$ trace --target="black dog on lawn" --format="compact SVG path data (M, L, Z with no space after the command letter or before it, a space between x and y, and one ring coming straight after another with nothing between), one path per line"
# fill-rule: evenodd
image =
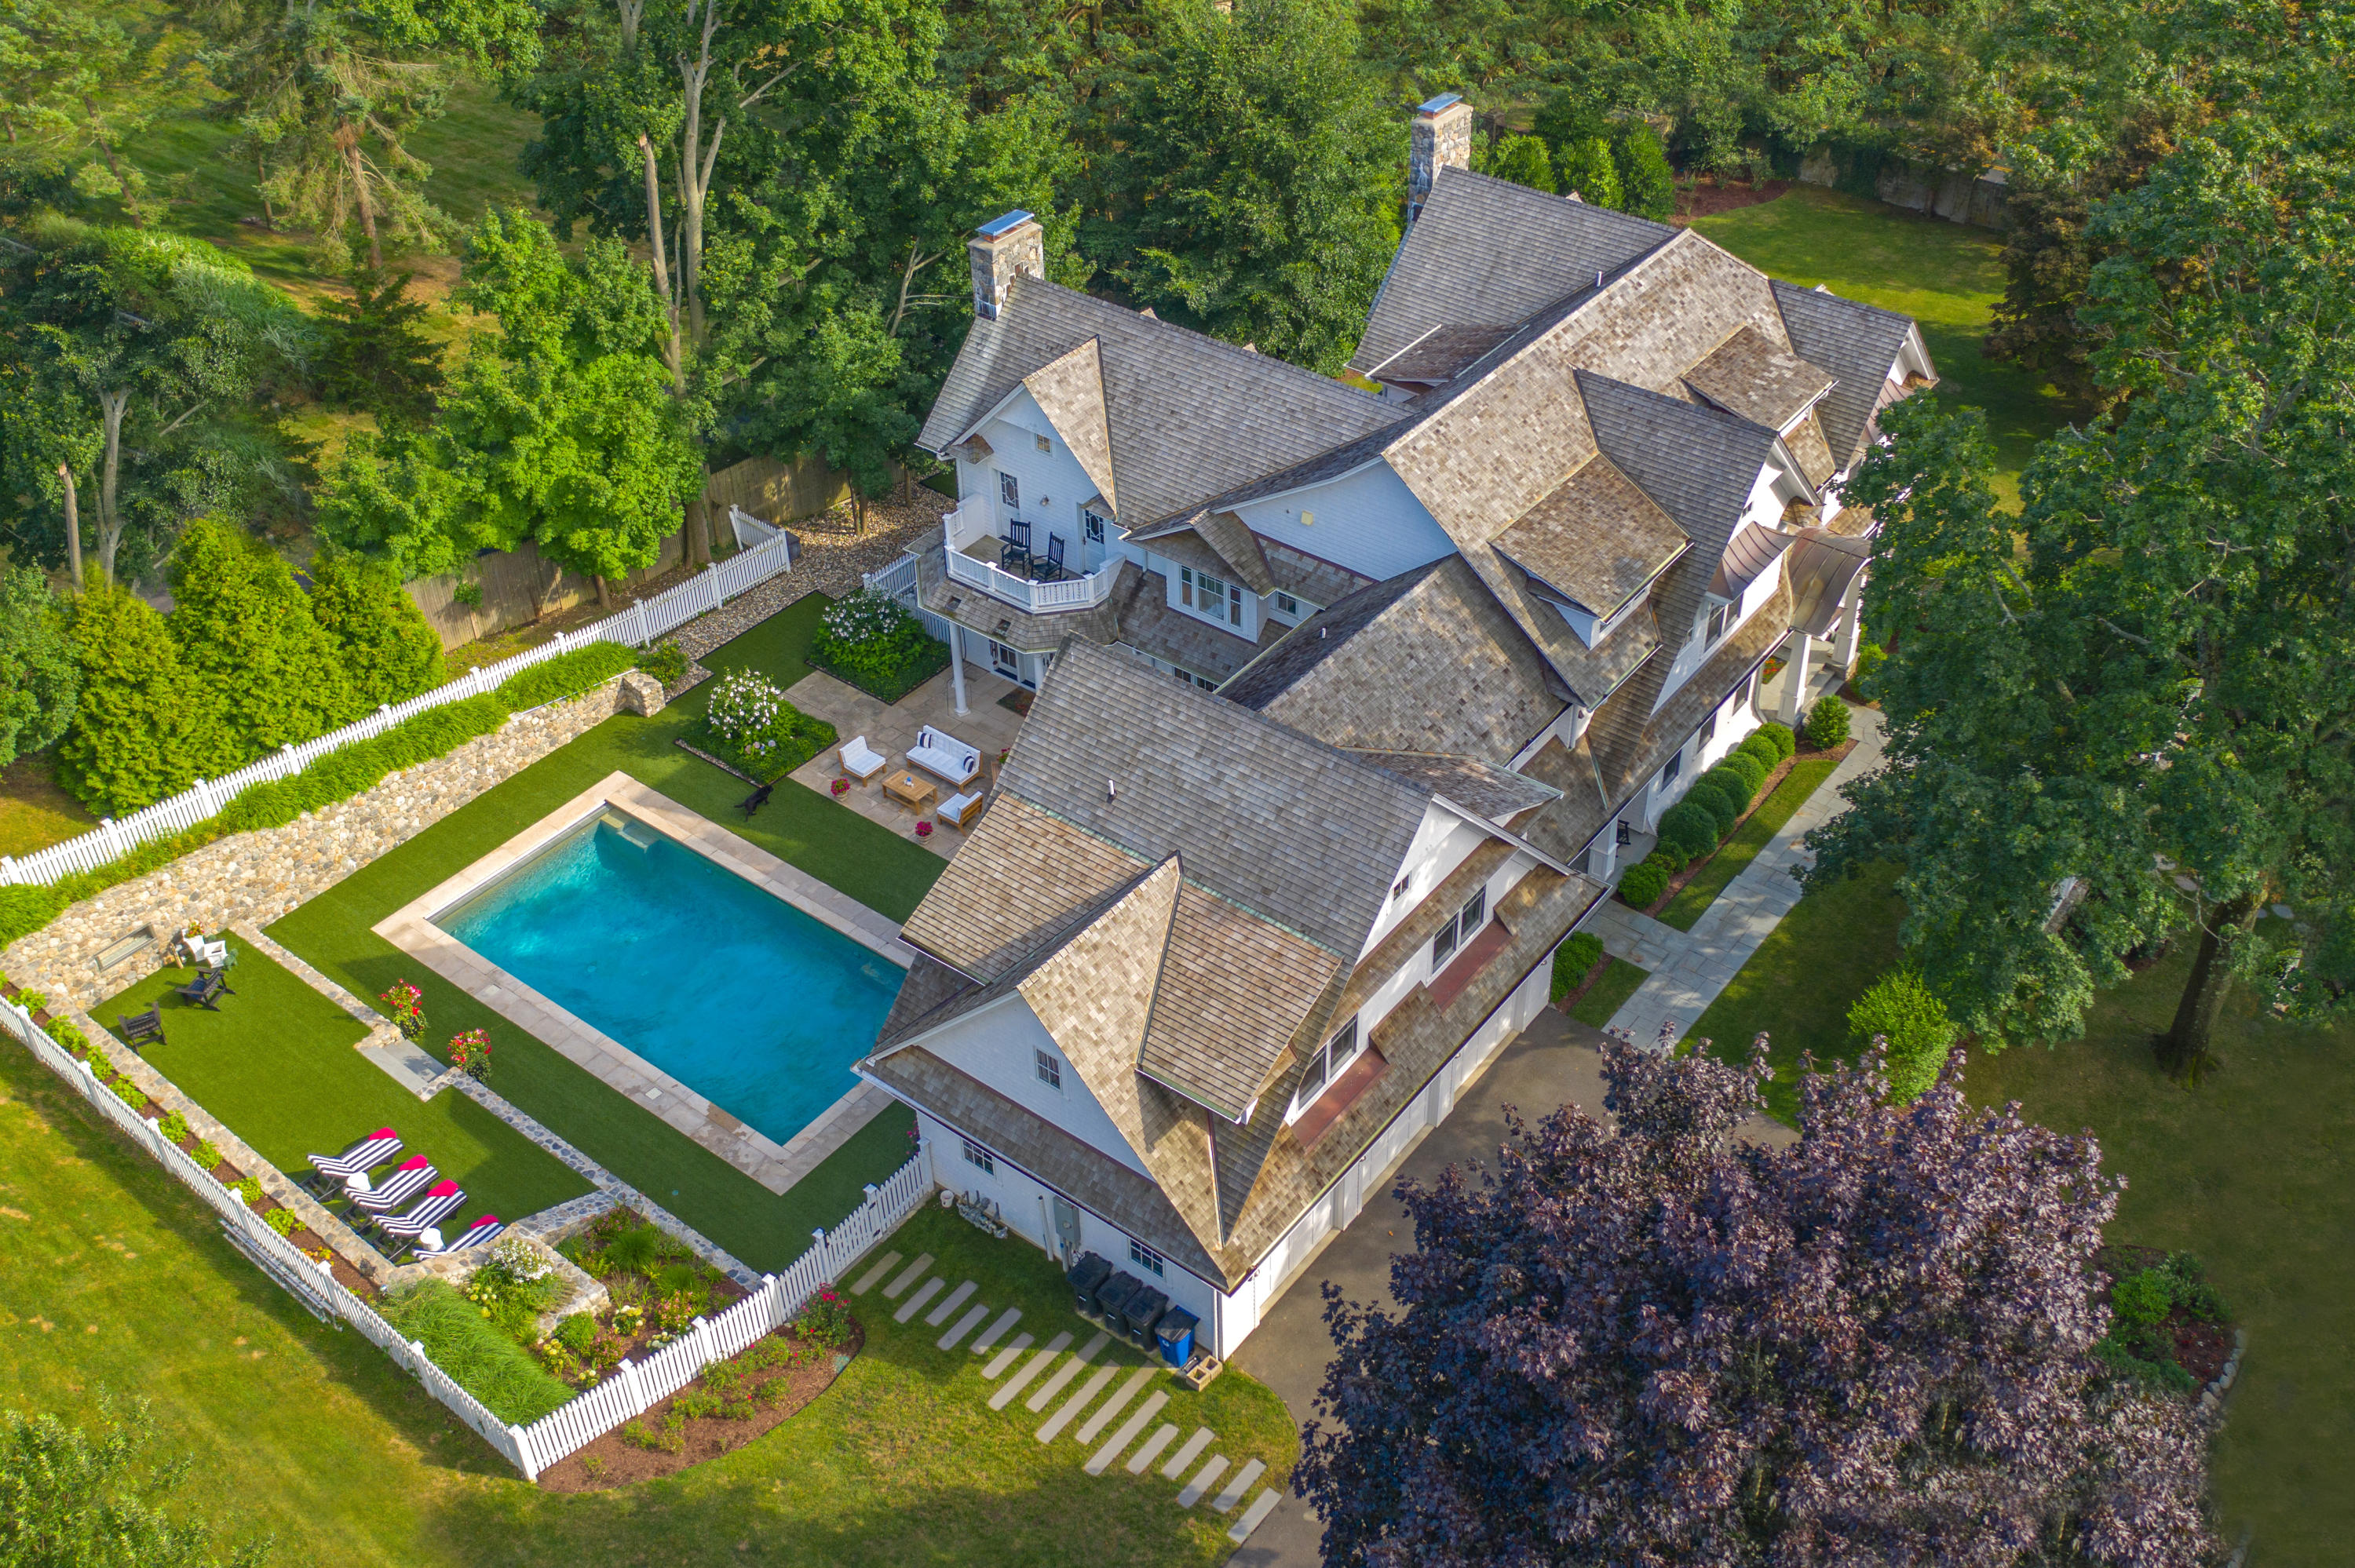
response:
M748 821L770 800L774 784L762 784L753 793L741 802L740 807Z

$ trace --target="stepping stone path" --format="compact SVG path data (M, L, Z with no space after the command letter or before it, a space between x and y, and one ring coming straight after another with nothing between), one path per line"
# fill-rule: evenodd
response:
M986 1402L992 1411L1003 1411L1028 1390L1027 1410L1040 1414L1087 1372L1086 1379L1037 1430L1038 1441L1050 1445L1078 1422L1071 1436L1084 1448L1125 1414L1125 1418L1083 1462L1084 1474L1100 1478L1128 1453L1124 1467L1131 1477L1147 1474L1180 1435L1178 1425L1155 1423L1172 1397L1167 1391L1153 1391L1132 1409L1131 1404L1164 1369L1150 1359L1146 1366L1092 1365L1115 1337L1101 1330L1066 1357L1074 1335L1059 1331L1025 1361L1035 1341L1028 1332L1004 1340L1023 1317L1019 1308L1007 1308L970 1340L970 1354L990 1357L981 1369L985 1380L1004 1379ZM953 1351L991 1316L990 1306L972 1300L981 1287L968 1278L950 1289L946 1277L929 1274L936 1259L922 1253L881 1288L884 1299L900 1302L892 1317L904 1325L930 1308L923 1320L929 1328L948 1325L934 1343L942 1351ZM1211 1428L1199 1427L1159 1466L1162 1478L1175 1481L1201 1460L1175 1499L1179 1507L1193 1508L1224 1479L1210 1507L1220 1514L1232 1513L1267 1467L1255 1458L1235 1470L1227 1456L1204 1455L1217 1438ZM1243 1543L1281 1501L1277 1491L1263 1487L1227 1531L1231 1542ZM901 1263L902 1254L892 1250L874 1260L849 1287L853 1296L868 1295ZM1095 1403L1125 1370L1127 1377L1100 1405ZM1151 1436L1129 1451L1150 1428Z

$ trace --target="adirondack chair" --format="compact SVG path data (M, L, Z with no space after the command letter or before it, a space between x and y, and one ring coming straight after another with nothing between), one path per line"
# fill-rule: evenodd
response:
M218 1012L216 1000L218 996L237 994L227 985L224 969L209 969L201 971L192 981L176 988L176 993L191 1004L211 1011Z
M1010 571L1027 571L1031 556L1031 524L1025 520L1008 519L1007 533L1000 538L1001 566Z
M140 1014L128 1017L118 1013L118 1022L124 1043L135 1049L144 1042L166 1043L159 1006Z

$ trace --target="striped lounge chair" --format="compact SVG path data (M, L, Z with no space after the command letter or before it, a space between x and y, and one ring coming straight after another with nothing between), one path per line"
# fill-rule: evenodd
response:
M346 1192L356 1213L380 1215L395 1211L437 1179L440 1173L425 1156L413 1156L378 1183L364 1186L347 1186Z
M336 1156L307 1155L314 1171L311 1181L315 1185L330 1180L346 1183L390 1160L400 1151L403 1143L393 1128L383 1128L365 1137Z
M424 1197L408 1212L396 1217L378 1216L374 1227L392 1244L386 1255L395 1261L413 1247L427 1231L436 1228L441 1221L460 1207L465 1197L464 1190L453 1181L443 1181L430 1188Z
M487 1213L477 1218L464 1232L447 1243L442 1242L439 1227L430 1227L421 1234L413 1248L413 1256L417 1258L452 1255L470 1248L487 1245L496 1239L506 1227L505 1223Z

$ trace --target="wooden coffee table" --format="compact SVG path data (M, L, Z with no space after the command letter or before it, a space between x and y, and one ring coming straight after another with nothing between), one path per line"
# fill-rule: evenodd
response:
M883 779L882 789L886 794L920 813L938 799L937 787L911 769L903 768Z

